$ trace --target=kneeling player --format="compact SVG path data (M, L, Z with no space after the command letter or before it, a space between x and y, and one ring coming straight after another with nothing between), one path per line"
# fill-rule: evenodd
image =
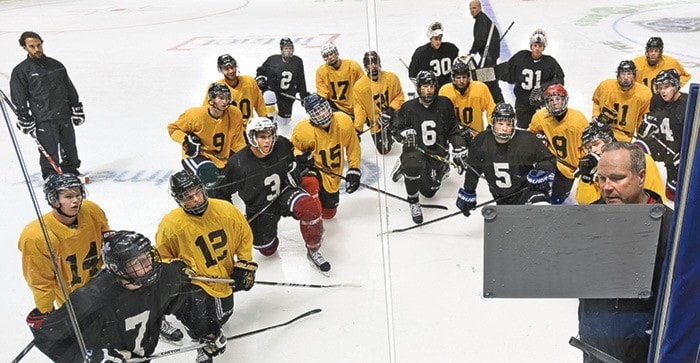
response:
M299 164L295 161L294 148L288 139L277 134L277 122L264 118L252 118L245 129L250 145L233 156L228 162L219 186L214 190L213 197L230 201L232 194L237 192L246 205L246 212L254 237L253 247L263 255L269 256L275 253L280 242L277 235L278 223L281 217L292 217L299 220L301 233L308 251L307 258L323 273L327 273L331 267L321 254L322 225L321 210L318 205L305 190L301 188L301 159L310 158L311 154L302 154L298 156Z

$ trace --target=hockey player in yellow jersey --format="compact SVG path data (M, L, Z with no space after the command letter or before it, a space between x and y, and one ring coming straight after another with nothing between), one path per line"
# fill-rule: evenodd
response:
M660 71L670 69L675 69L678 73L680 77L680 84L681 88L690 80L691 74L686 71L679 61L672 57L663 54L664 45L663 40L659 37L650 37L646 44L645 50L645 54L637 57L633 59L637 69L636 80L651 89L654 94L656 92L653 82Z
M600 199L601 195L600 187L596 179L598 161L602 152L602 147L615 141L614 135L609 125L594 122L584 129L582 137L582 142L585 150L588 154L580 160L575 176L580 178L576 192L576 200L578 204L590 204ZM664 186L658 168L650 154L645 154L646 166L646 176L644 184L644 188L652 191L659 195L664 203L666 202L664 195Z
M227 53L218 57L217 62L219 71L223 74L224 78L217 81L216 83L225 85L229 88L231 96L230 104L241 111L243 120L243 128L240 133L243 134L245 126L250 118L255 116L253 110L259 117L268 117L268 112L262 92L258 87L258 83L253 77L245 75L239 75L237 61ZM205 106L209 104L208 91L203 102Z
M51 258L55 258L64 287L67 294L86 284L100 269L103 263L100 257L102 234L110 230L106 216L102 209L95 203L84 199L87 193L77 176L67 173L50 175L44 182L44 194L52 210L42 216L49 241L46 241L39 220L35 220L27 225L20 235L18 247L22 255L22 266L24 277L34 297L35 307L26 318L30 329L38 329L48 314L65 303L65 297L61 291ZM53 257L48 253L47 242L51 247Z
M360 65L355 61L348 59L340 59L338 50L334 43L328 42L321 46L321 54L325 63L317 68L315 79L317 94L327 99L333 108L343 112L354 118L353 92L352 91L355 84L364 74Z
M172 175L169 182L170 194L180 206L164 216L158 227L156 235L156 248L165 261L175 259L181 260L198 276L236 280L232 287L229 283L193 281L199 288L192 293L201 295L199 309L206 310L206 314L213 324L222 325L233 315L234 300L233 293L242 290L248 291L253 287L257 265L252 259L253 234L243 214L230 203L220 199L209 199L201 181L188 170L182 170Z
M574 181L575 166L579 164L579 159L585 155L581 140L583 131L588 125L588 119L578 110L568 107L568 93L562 85L554 84L547 87L544 93L545 108L538 110L534 115L527 131L535 133L540 139L544 139L549 151L557 157L557 169L555 170L550 199L552 204L562 204L570 194Z
M309 117L298 122L294 129L290 140L296 149L302 152L311 151L314 159L309 161L310 172L302 178L302 187L316 200L319 207L322 211L322 219L329 219L335 216L339 202L340 178L331 174L342 174L347 161L348 170L344 178L346 190L348 194L355 192L360 186L361 173L360 169L361 157L361 147L353 123L349 116L341 112L333 112L328 101L319 95L314 93L304 98L304 106Z
M364 131L365 125L369 125L369 131L379 153L386 154L391 150L393 140L388 129L395 112L404 102L404 94L399 80L396 74L381 69L381 60L376 51L369 51L364 54L363 63L367 74L358 80L353 89L354 111L355 118L354 120L355 128L358 134Z
M173 140L182 146L183 166L197 175L204 182L205 186L210 187L216 183L220 171L225 166L229 156L245 147L244 128L241 113L237 108L229 106L231 94L228 87L218 83L212 83L209 88L208 95L209 102L207 106L191 108L179 116L178 120L168 125L168 133Z
M622 60L617 69L617 78L604 80L597 87L592 95L593 107L592 113L593 121L610 122L617 141L630 142L633 138L643 115L649 111L652 94L650 90L642 84L634 80L636 75L636 66L631 60ZM611 109L616 115L616 119L605 120L599 116L603 113L603 108Z
M444 96L450 99L454 106L455 114L459 121L461 128L468 127L472 129L474 134L485 130L488 121L484 122L486 120L490 120L495 104L492 96L487 85L481 81L470 80L470 71L468 65L469 58L459 57L454 60L452 67L452 83L446 84L441 87L439 91L439 96Z

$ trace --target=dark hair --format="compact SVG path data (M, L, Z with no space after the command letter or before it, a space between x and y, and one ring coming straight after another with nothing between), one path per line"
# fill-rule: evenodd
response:
M25 42L27 38L34 38L39 39L41 43L43 43L43 39L36 32L30 31L26 31L21 34L19 41L20 46L24 47L26 45Z

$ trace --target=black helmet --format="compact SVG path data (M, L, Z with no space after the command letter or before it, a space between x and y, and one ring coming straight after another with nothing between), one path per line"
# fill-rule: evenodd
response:
M79 178L73 174L67 173L62 174L53 174L48 176L45 180L43 190L47 201L53 208L53 204L58 202L58 195L61 190L76 188L79 188L82 198L85 198L86 194L85 189Z
M178 204L181 207L188 213L196 215L200 215L204 213L208 205L208 197L202 181L194 174L188 170L183 170L174 174L170 177L169 186L170 194ZM202 202L200 204L193 206L188 206L185 199L191 191L197 189L199 189L203 194Z
M158 279L160 271L160 255L152 245L150 240L141 234L131 231L123 231L111 232L106 233L102 243L102 256L105 268L114 275L125 280L134 285L145 286L151 285Z

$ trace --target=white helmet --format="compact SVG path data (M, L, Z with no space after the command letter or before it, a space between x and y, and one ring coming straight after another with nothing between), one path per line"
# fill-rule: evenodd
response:
M277 122L266 117L252 117L248 122L246 128L246 135L250 144L257 149L262 153L266 155L272 152L275 143L277 139L277 128L278 130ZM269 151L266 153L261 149L256 138L256 134L262 131L266 131L271 133L272 143Z

